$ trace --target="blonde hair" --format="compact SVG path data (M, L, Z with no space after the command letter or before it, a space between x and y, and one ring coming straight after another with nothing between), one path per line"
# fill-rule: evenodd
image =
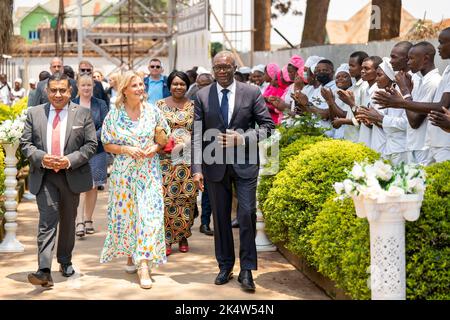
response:
M92 96L93 94L93 90L95 85L94 80L92 76L88 74L82 74L78 76L77 83L78 87L81 87L81 83L82 81L89 80L92 84ZM79 89L78 92L77 96L80 96Z
M120 108L124 104L126 97L124 94L125 89L129 86L132 81L137 77L142 80L142 79L138 73L134 71L128 71L120 78L120 82L118 86L117 94L117 98L115 104L117 108ZM144 100L146 100L146 95L144 90Z

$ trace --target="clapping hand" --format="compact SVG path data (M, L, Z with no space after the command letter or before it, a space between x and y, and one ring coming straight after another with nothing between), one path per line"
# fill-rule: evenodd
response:
M345 118L340 118L336 117L331 123L333 127L333 128L338 129L344 124Z
M322 87L321 90L321 94L323 98L324 98L327 103L332 103L334 100L334 95L332 91L328 88Z
M429 119L432 124L432 125L440 127L443 131L450 132L450 110L444 107L442 107L443 112L433 111L429 114Z
M337 90L337 92L338 95L340 100L344 102L346 104L350 106L354 106L355 104L355 99L353 91L349 90L342 90L341 89Z
M413 88L413 84L411 75L408 73L403 71L399 71L396 75L395 77L395 81L398 85L402 93L406 94L411 92Z
M381 106L380 109L391 108L401 108L400 106L401 104L404 100L401 94L396 90L392 88L386 88L386 91L376 91L373 98L374 101Z

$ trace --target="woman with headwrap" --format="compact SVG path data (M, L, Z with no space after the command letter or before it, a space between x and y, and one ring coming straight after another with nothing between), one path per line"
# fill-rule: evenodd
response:
M284 67L282 71L277 64L273 63L269 63L266 67L266 81L270 82L269 86L268 86L263 94L270 114L273 120L276 125L280 124L283 116L282 110L277 109L275 105L271 102L275 101L276 97L281 98L283 97L291 81L286 67Z

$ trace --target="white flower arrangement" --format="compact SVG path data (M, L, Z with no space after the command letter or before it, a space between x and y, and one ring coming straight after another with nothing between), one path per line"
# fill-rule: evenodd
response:
M347 197L353 197L362 196L373 200L385 197L398 197L405 194L423 194L425 187L425 173L420 165L409 164L409 165L402 163L394 167L378 159L373 165L366 162L356 163L350 172L347 169L348 178L342 182L338 182L333 185L339 197L336 199L343 199Z
M0 142L5 143L13 143L19 140L22 135L24 128L26 118L27 114L27 108L23 112L13 120L8 119L3 121L0 125Z

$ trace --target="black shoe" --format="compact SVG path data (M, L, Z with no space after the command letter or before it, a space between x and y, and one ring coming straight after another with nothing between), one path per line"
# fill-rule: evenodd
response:
M63 276L65 277L69 277L73 275L75 272L75 270L73 268L72 263L67 263L69 264L61 264L60 267L60 271L61 271Z
M54 285L52 277L50 272L44 272L40 270L39 269L36 273L32 273L28 275L28 281L34 285L40 285L43 287L51 287Z
M247 291L254 292L255 290L255 285L253 280L251 271L249 270L242 270L239 275L238 280L239 284L240 282L241 284L242 289Z
M237 218L236 218L232 220L231 224L232 228L239 228L239 224Z
M97 188L97 190L102 191L106 188L102 185L99 185Z
M226 283L231 279L233 275L232 270L227 270L225 269L220 271L215 280L215 284L218 285L222 285Z
M200 232L213 237L214 233L210 228L208 225L201 225L200 228Z

